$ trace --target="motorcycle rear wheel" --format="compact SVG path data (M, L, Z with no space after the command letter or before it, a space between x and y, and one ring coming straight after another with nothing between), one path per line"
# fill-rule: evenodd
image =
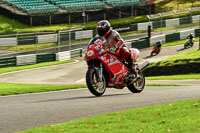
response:
M93 68L89 68L86 74L86 82L89 90L92 94L96 96L100 96L103 95L106 89L106 83L104 75L102 75L102 82L98 82L97 80L97 76L95 70Z
M151 56L153 56L154 52L153 50L151 53Z
M139 78L134 82L131 84L127 86L129 90L133 93L139 93L143 91L145 86L145 78L141 70L139 70L138 75L139 73Z

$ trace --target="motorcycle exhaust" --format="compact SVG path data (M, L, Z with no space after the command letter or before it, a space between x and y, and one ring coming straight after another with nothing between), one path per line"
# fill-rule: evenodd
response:
M143 71L151 64L147 61L145 62L139 66L140 70Z

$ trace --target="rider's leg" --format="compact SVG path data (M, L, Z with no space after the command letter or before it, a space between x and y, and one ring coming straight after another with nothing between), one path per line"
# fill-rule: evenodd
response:
M123 46L120 50L120 54L128 63L128 64L127 68L131 71L133 71L133 65L134 61L133 60L133 56L129 50L126 46Z

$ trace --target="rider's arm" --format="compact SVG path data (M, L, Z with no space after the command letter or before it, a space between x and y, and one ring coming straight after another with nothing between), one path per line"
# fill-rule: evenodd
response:
M117 31L113 31L114 33L116 43L115 47L116 45L117 49L119 49L124 46L124 41L120 35Z

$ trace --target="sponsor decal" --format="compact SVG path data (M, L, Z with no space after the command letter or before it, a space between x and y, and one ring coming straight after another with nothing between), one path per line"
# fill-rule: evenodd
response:
M129 31L130 29L130 27L124 27L115 29L113 29L119 32L124 31Z
M113 62L113 58L111 56L110 61L111 62Z
M103 56L101 56L101 58L104 62L105 61Z
M91 56L95 53L91 50L90 50L87 52L87 56Z
M120 74L119 76L120 80L122 78L122 74Z
M118 63L117 59L116 61L109 63L108 66L110 66Z
M97 46L93 48L96 50L99 50L99 47Z
M109 83L108 86L114 86L114 84Z

